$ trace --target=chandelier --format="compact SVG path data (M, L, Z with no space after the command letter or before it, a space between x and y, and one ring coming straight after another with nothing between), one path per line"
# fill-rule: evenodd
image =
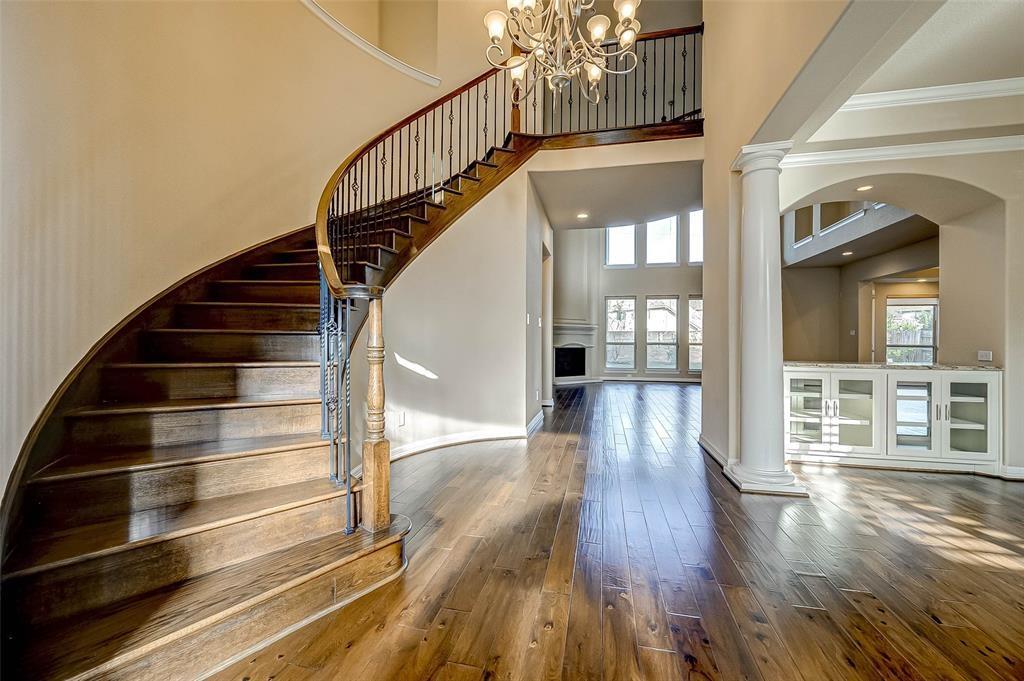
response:
M617 41L604 42L611 24L609 17L593 12L595 0L550 0L546 7L544 0L507 0L508 14L499 10L490 11L483 19L491 40L486 52L487 59L492 66L509 72L513 81L513 101L518 102L528 96L542 76L552 92L559 92L575 78L587 100L595 104L600 100L599 84L604 74L622 75L633 71L637 64L636 54L631 50L641 27L635 16L640 0L614 0L614 8L618 15L618 23L614 31ZM507 30L513 46L513 55L507 58L501 42ZM585 24L590 36L585 36L580 21L584 11L593 14ZM523 80L529 71L534 77L527 90L522 89Z

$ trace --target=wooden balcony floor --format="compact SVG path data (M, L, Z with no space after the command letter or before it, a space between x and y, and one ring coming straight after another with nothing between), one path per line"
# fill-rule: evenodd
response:
M529 440L464 445L409 458L394 464L393 511L412 517L409 572L396 582L292 634L214 678L258 681L304 679L468 679L761 679L765 681L844 679L1024 679L1024 485L979 477L802 466L797 472L813 492L810 500L739 495L695 443L700 423L700 386L611 384L559 390L543 428Z

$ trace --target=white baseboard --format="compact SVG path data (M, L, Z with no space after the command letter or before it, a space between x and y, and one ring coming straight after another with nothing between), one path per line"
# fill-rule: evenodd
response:
M544 417L543 409L540 409L531 420L527 427L527 435L531 434L537 430L543 423Z
M705 450L718 464L724 468L728 462L728 457L718 450L716 447L706 440L702 433L698 438L698 445Z
M396 447L391 450L391 460L395 461L416 454L435 449L451 446L485 441L511 439L522 439L528 437L527 428L502 428L498 427L471 431L466 431L417 441Z
M918 459L865 456L855 456L788 452L787 462L798 464L812 464L844 467L871 468L884 470L941 473L970 474L996 478L1012 481L1024 481L1024 467L1003 466L993 463L954 461L946 461L939 459Z
M597 378L588 378L582 377L578 378L574 377L568 378L553 379L553 386L564 386L597 383L601 383L603 379Z
M680 376L652 376L648 375L642 376L603 376L600 380L613 382L617 381L624 382L634 382L643 383L647 382L654 383L660 382L673 383L701 383L701 379L692 377Z
M662 383L684 383L701 384L701 378L670 376L672 377L650 376L633 376L605 376L593 378L569 378L555 379L552 385L559 386L566 386L609 382Z

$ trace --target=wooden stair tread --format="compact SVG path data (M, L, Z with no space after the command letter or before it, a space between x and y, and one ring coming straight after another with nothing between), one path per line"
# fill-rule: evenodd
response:
M83 560L224 526L344 495L345 490L325 478L250 492L198 500L185 504L136 511L114 519L35 536L31 542L16 548L5 566L4 581Z
M350 535L337 532L274 552L80 615L59 620L32 631L33 648L25 655L23 667L39 678L66 678L78 674L108 670L153 651L157 647L223 620L327 572L400 540L410 528L409 519L394 515L391 527L374 533L358 530Z
M178 304L185 306L216 306L239 307L253 307L261 309L274 308L288 308L315 309L319 308L319 304L315 303L281 302L241 301L189 301Z
M250 285L273 286L295 286L299 285L304 286L318 285L317 280L280 280L258 279L224 279L213 282L219 284L237 284Z
M196 443L140 447L124 446L98 449L88 448L79 449L46 467L29 480L28 484L41 484L132 471L144 470L263 454L326 445L319 432L230 439Z
M67 416L78 417L106 416L141 413L158 413L222 409L310 404L320 404L319 395L312 395L308 397L255 396L227 398L179 399L134 403L121 403L86 407L69 411Z
M286 329L264 329L220 328L198 328L176 327L166 327L149 329L145 333L170 334L241 334L264 335L296 335L317 336L317 331Z
M194 369L217 368L297 368L319 366L319 362L313 361L268 360L270 361L226 361L192 362L187 361L173 362L118 362L105 365L106 368L146 370L151 369Z

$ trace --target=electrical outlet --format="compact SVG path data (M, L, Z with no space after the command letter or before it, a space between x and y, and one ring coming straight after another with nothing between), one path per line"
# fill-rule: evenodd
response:
M526 323L529 327L531 318L529 313L527 313L526 318Z
M986 350L978 350L977 355L978 361L987 362L993 361L993 355L992 351Z
M856 329L851 329L849 333L850 336L856 336Z
M535 399L539 401L540 399L540 392L541 391L537 390L535 392Z

